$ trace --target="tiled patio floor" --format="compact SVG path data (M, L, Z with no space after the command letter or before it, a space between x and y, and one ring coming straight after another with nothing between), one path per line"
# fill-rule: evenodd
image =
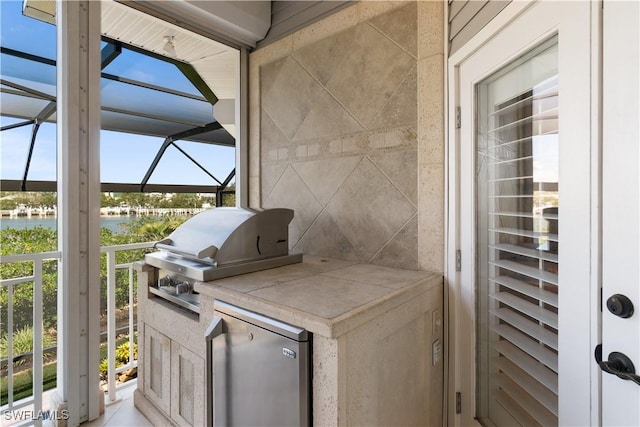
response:
M119 401L105 405L105 413L99 418L88 423L82 424L82 427L96 427L100 426L109 427L153 427L143 414L138 411L134 406L133 397L133 393L136 388L135 381L133 385L122 389L118 391Z

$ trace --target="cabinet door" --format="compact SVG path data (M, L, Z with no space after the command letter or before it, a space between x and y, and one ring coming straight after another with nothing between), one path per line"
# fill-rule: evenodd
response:
M148 325L144 325L144 355L143 359L144 365L144 394L159 408L167 414L170 414L171 390L170 376L171 340Z
M205 366L204 360L174 341L171 343L171 374L172 378L171 405L171 418L180 425L195 426L199 426L204 425L204 413L206 402L204 397L205 373L204 374Z

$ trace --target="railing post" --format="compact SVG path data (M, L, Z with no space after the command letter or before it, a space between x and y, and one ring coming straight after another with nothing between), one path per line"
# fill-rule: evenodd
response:
M129 362L130 370L133 365L134 361L134 288L134 271L133 266L129 266Z
M116 259L114 250L110 250L106 252L107 260L107 335L108 357L108 394L110 402L114 402L116 398L115 372L116 368L115 350L116 344L116 321L115 317L116 301Z
M7 288L8 292L8 334L7 338L8 344L7 354L8 376L8 381L7 385L8 389L8 407L12 409L14 401L13 388L14 390L13 381L13 360L14 356L13 351L13 336L14 332L13 311L13 301L14 287L12 283L9 283Z
M42 269L43 259L36 259L33 263L33 274L34 278L33 285L33 349L32 358L33 370L32 387L35 413L39 413L42 409L43 379L43 300L42 285L43 279L42 275L43 267ZM37 417L35 421L35 426L42 426L42 421L41 417Z

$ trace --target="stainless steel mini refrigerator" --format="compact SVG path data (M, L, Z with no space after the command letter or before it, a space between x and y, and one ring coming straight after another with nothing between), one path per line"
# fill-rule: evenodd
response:
M275 427L296 426L309 426L311 422L311 386L310 382L311 334L305 330L256 313L217 300L214 305L215 316L206 333L207 345L207 425L219 427L226 426L271 426Z

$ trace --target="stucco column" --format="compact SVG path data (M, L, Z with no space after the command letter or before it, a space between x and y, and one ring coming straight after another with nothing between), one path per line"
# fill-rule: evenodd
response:
M58 339L57 392L51 409L67 409L69 416L68 425L73 426L99 416L100 407L99 378L100 247L99 236L100 178L99 172L100 146L100 1L58 1L56 13L57 23L57 142L58 248L62 255L58 275ZM64 425L66 421L60 420L57 425Z

